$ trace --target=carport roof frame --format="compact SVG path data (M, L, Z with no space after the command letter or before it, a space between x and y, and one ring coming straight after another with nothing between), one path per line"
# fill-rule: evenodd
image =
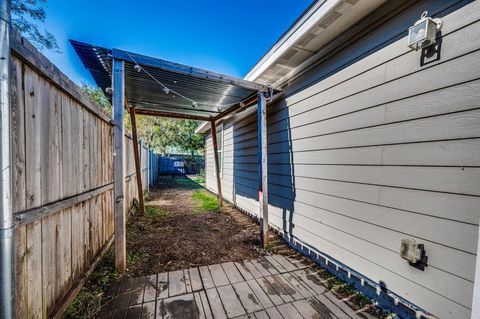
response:
M153 115L209 121L219 119L232 112L243 108L256 102L257 98L257 93L266 90L265 86L257 83L201 69L164 60L122 50L118 49L109 49L81 42L69 40L83 64L90 73L96 83L111 100L111 96L106 90L112 86L112 59L125 61L125 94L128 105L135 108L137 114ZM186 99L171 92L167 94L162 90L162 86L153 79L143 70L139 72L134 68L138 64L158 81L189 99ZM197 107L193 107L190 99L198 103Z

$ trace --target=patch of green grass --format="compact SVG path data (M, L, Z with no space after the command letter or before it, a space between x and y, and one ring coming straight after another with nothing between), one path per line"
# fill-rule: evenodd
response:
M171 182L172 186L181 188L186 189L199 189L204 187L192 179L187 178L183 176L173 176L171 180Z
M210 193L205 190L199 190L192 194L192 199L195 201L198 211L203 212L211 212L218 211L218 202L216 197Z
M105 256L99 263L91 275L87 279L86 283L69 306L64 314L63 318L72 318L79 319L94 318L105 302L105 293L110 285L119 278L119 274L115 271L114 262L114 256L113 249L110 249Z
M195 182L203 186L204 184L205 186L205 177L203 176L194 176L196 177L191 177L190 179Z
M145 214L148 216L156 218L162 218L168 216L168 211L162 208L158 207L149 206L145 206Z

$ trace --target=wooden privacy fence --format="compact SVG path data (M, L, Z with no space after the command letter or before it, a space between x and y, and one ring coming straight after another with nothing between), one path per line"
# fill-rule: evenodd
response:
M111 120L70 80L33 47L28 41L13 32L12 37L12 98L14 141L14 180L15 242L14 255L15 277L15 318L44 318L56 315L74 296L83 280L113 239L113 214L112 127ZM127 211L137 196L136 178L131 139L125 135L125 152L126 182L125 197ZM155 180L156 170L151 170L149 164L155 161L155 155L145 148L141 147L142 181L144 185Z

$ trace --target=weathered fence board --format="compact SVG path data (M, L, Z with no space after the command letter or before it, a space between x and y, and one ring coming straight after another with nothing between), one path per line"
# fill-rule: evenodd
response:
M113 231L113 168L112 125L109 117L63 74L24 39L14 33L13 38L12 89L14 156L15 263L15 318L45 318L56 315L62 311L83 282L86 275L111 242ZM124 159L127 170L125 179L126 189L125 199L127 212L137 197L136 180L130 137L125 136L127 146ZM157 156L142 146L141 151L142 182L146 188L148 181L156 180L157 168L149 165Z

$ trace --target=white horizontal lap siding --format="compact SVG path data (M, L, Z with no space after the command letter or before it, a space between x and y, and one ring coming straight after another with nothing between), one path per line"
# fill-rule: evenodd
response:
M285 98L268 106L268 128L270 221L276 228L289 231L301 241L334 258L363 275L377 282L383 281L388 289L441 318L469 318L472 299L480 205L480 47L480 1L431 1L418 1L318 65L285 88ZM257 185L257 133L256 114L226 126L224 150L224 182L238 206L254 214L258 212L258 203L255 198ZM416 21L424 10L443 19L441 59L421 66L419 51L410 51L406 46L405 30ZM409 266L398 254L402 238L414 238L424 245L430 261L424 272Z

